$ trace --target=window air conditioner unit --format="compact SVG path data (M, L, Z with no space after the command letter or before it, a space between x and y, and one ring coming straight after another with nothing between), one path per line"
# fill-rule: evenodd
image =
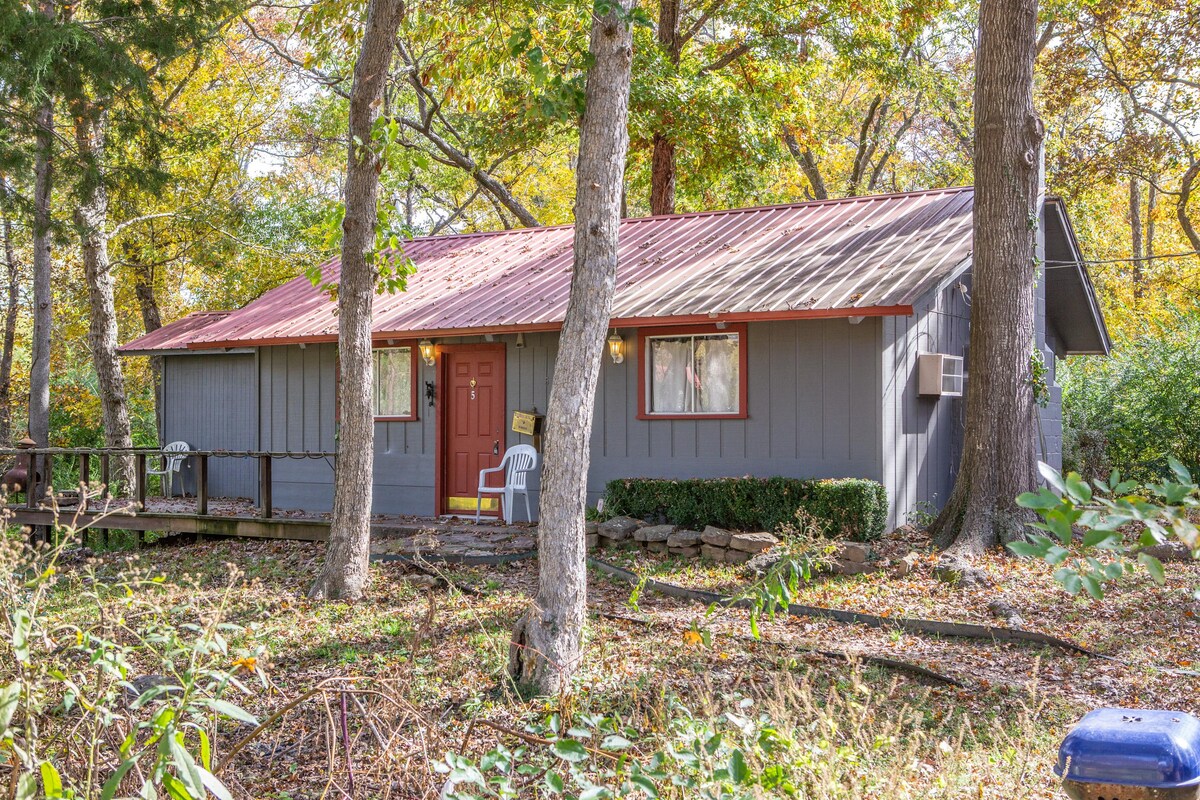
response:
M948 396L955 397L962 396L964 383L963 357L934 353L923 353L918 356L919 394L923 396Z

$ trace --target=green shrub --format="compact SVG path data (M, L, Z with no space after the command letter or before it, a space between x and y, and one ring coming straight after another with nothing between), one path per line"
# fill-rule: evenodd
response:
M654 518L661 515L674 524L698 528L708 524L736 530L774 530L793 520L799 508L816 519L825 535L864 540L876 538L883 533L887 521L888 503L884 487L876 481L857 479L798 479L781 477L761 478L735 478L673 480L665 479L622 479L609 482L606 488L606 512L638 518Z
M1200 466L1200 312L1179 312L1164 322L1149 323L1135 335L1120 336L1114 343L1113 354L1107 358L1082 357L1069 360L1059 376L1063 387L1064 438L1064 470L1078 472L1086 479L1105 479L1114 467L1126 477L1143 483L1170 477L1168 459L1173 456L1192 469Z

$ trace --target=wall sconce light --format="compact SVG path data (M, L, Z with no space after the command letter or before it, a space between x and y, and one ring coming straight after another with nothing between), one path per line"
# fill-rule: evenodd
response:
M516 337L515 348L523 348L526 346L524 334L523 332L517 332Z
M614 364L620 364L624 361L625 349L625 345L621 336L614 330L607 339L608 346L610 355Z
M427 366L434 366L435 362L435 349L432 341L426 338L419 341L418 345L421 357Z

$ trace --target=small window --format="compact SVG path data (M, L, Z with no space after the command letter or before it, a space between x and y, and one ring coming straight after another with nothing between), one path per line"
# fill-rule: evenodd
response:
M415 419L413 387L414 383L413 372L414 357L412 348L408 346L373 350L374 381L373 390L373 408L375 418L392 419Z
M646 336L644 352L644 396L646 417L745 417L743 330L720 330Z

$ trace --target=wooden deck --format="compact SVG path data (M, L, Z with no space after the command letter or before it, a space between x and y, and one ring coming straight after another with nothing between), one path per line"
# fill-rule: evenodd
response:
M33 526L51 526L58 520L59 525L98 531L121 530L178 535L225 536L306 541L326 541L329 533L329 515L276 507L269 518L260 517L261 509L245 498L210 498L208 505L209 514L198 514L196 498L147 498L145 510L135 513L133 500L91 501L87 513L74 508L62 508L57 513L51 508L31 509L25 504L8 505L11 523ZM523 551L533 548L536 542L536 528L531 525L498 526L486 520L477 525L471 520L452 518L434 519L379 515L372 519L372 551L377 553L410 554L421 551L452 555L476 555Z
M147 464L163 456L161 448L34 448L20 450L0 449L0 461L8 457L32 467L29 472L42 476L24 495L24 502L7 505L11 524L45 527L56 525L99 531L120 530L178 535L322 541L329 539L330 515L272 506L272 461L285 458L336 458L336 452L188 451L181 454L195 460L197 496L161 498L148 494ZM372 517L372 552L402 554L436 551L448 555L495 554L533 549L537 530L532 524L506 526L464 519L437 519L379 515ZM209 497L209 461L232 457L257 459L260 503L244 498ZM86 512L69 504L65 495L57 512L45 498L45 485L49 485L56 465L73 468L82 485L91 486ZM103 490L109 479L112 458L129 457L135 462L131 498L105 498Z

